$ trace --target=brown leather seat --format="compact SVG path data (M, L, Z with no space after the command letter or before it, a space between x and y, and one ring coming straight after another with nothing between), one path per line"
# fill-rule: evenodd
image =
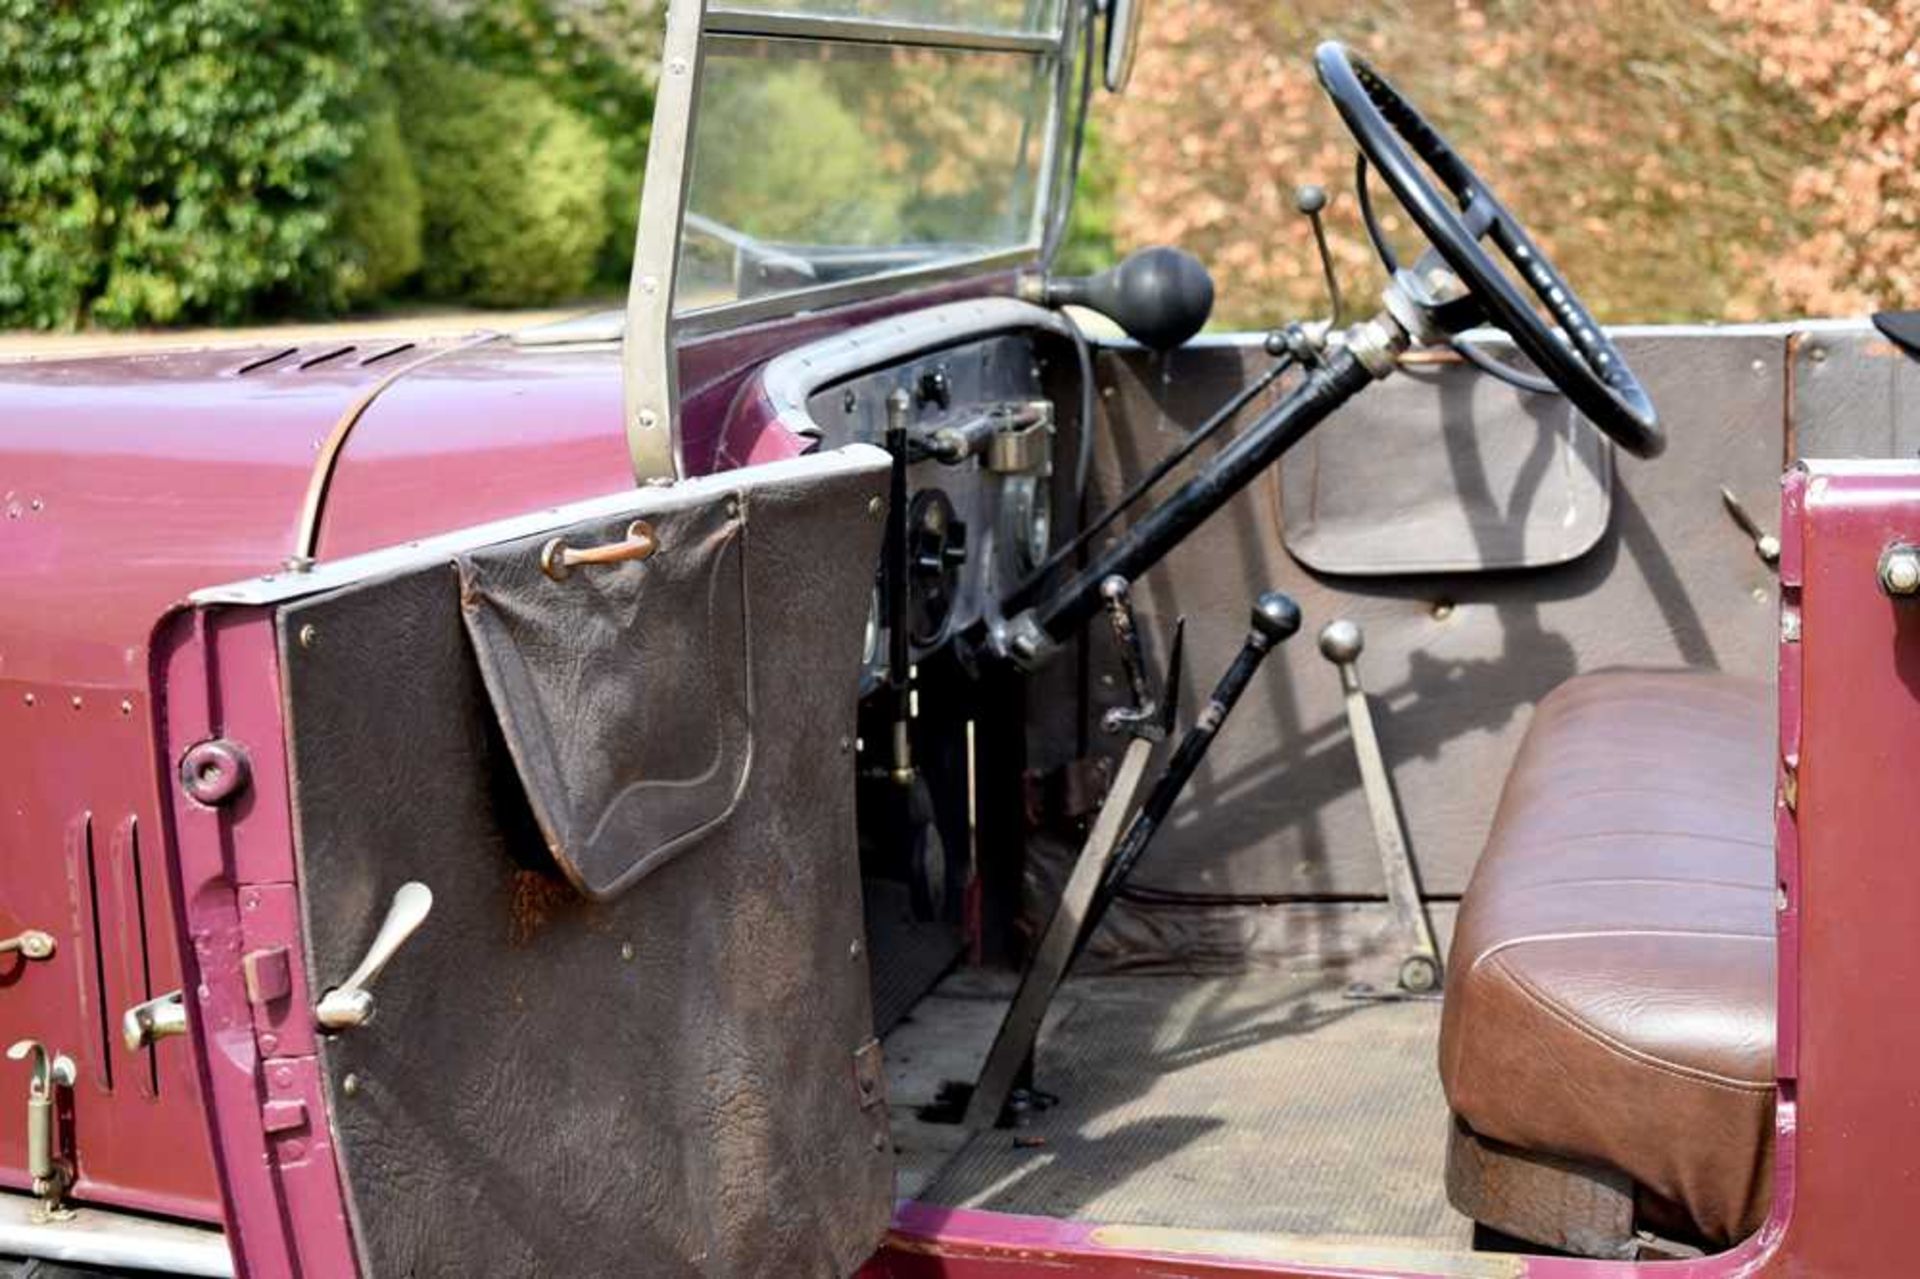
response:
M1768 685L1713 673L1620 671L1577 677L1542 701L1508 778L1488 844L1463 898L1451 950L1440 1049L1443 1084L1464 1136L1523 1160L1631 1179L1627 1203L1662 1232L1726 1243L1754 1230L1766 1216L1773 1149L1775 953L1773 828L1775 701ZM1471 1215L1488 1193L1454 1186L1456 1202ZM1564 1207L1519 1204L1515 1220L1535 1221ZM1578 1230L1539 1240L1566 1247Z

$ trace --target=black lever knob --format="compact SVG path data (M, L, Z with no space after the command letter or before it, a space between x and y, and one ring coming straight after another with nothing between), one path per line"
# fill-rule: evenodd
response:
M1259 597L1251 611L1251 624L1253 635L1263 638L1268 647L1285 641L1297 633L1302 623L1301 609L1291 597L1281 591L1267 591Z
M1109 270L1089 277L1061 277L1046 281L1045 300L1050 306L1077 305L1088 307L1115 321L1131 337L1152 350L1163 351L1177 347L1199 332L1210 316L1215 287L1204 265L1194 256L1176 248L1159 246L1135 251Z

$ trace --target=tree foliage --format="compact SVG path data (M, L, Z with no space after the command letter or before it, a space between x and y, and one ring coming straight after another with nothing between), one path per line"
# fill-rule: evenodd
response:
M0 299L0 324L40 327L233 319L253 309L312 310L340 305L347 290L335 228L339 177L366 131L360 98L373 57L355 0L318 5L266 5L247 0L116 0L112 3L48 3L44 0L0 0Z
M544 301L578 294L591 280L607 229L604 202L607 146L579 114L558 103L534 81L504 76L430 56L416 56L395 65L393 74L403 131L418 174L423 201L424 260L421 279L429 293L499 305Z
M1121 243L1181 242L1211 262L1221 286L1221 318L1256 326L1325 309L1307 227L1291 208L1294 185L1318 181L1336 193L1328 227L1348 290L1366 297L1379 280L1351 199L1353 146L1315 82L1310 58L1318 39L1342 38L1394 79L1526 220L1604 319L1647 320L1744 316L1914 299L1909 278L1875 264L1915 261L1915 0L1873 4L1851 0L1440 0L1414 5L1377 0L1191 0L1151 7L1132 90L1114 109L1112 136L1125 160L1117 214Z

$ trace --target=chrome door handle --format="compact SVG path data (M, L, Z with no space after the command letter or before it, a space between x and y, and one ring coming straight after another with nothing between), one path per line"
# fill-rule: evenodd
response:
M18 952L24 960L35 961L48 959L54 954L56 947L55 939L51 934L35 929L28 929L11 938L0 939L0 955Z
M374 1014L374 999L368 988L399 949L424 923L432 907L433 897L428 885L410 880L395 892L386 917L363 959L344 983L325 992L315 1007L315 1018L322 1029L333 1031L345 1030L365 1024Z
M186 1033L189 1027L182 990L176 990L130 1007L123 1016L122 1025L123 1040L128 1050L137 1052L160 1039Z

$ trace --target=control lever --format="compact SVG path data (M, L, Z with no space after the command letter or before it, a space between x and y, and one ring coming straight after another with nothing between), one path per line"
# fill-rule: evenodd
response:
M1338 618L1321 628L1319 650L1339 670L1350 734L1354 746L1390 905L1408 950L1398 969L1399 989L1409 995L1427 995L1439 987L1442 969L1433 933L1419 889L1409 848L1356 662L1364 647L1364 634L1356 622ZM1356 989L1355 994L1373 996L1370 990Z
M1108 714L1102 727L1131 736L1087 838L1071 869L1053 915L1026 968L969 1099L963 1122L971 1130L995 1126L1030 1056L1048 1006L1079 945L1088 908L1099 889L1157 740L1165 736L1164 713L1156 710L1139 652L1138 634L1126 580L1112 576L1102 583L1101 592L1136 702L1125 715ZM1161 704L1171 704L1174 695L1168 691ZM1164 688L1172 688L1172 674Z
M1764 532L1753 515L1729 487L1722 485L1719 490L1722 501L1729 515L1742 532L1752 541L1756 555L1766 564L1777 569L1781 551L1779 539L1774 535Z
M1343 299L1321 216L1329 201L1328 195L1324 188L1317 185L1302 185L1295 190L1295 208L1310 220L1317 252L1329 292L1331 310L1328 332L1343 326Z
M417 881L409 881L396 890L386 917L361 962L343 984L326 991L314 1009L316 1021L323 1030L339 1031L364 1025L374 1014L373 994L367 989L403 945L424 923L432 907L433 896L429 886Z
M1237 656L1217 684L1193 726L1188 730L1126 831L1087 914L1073 953L1077 959L1197 768L1215 737L1269 652L1296 634L1302 621L1298 604L1282 592L1270 591L1259 597L1252 611L1249 632Z

